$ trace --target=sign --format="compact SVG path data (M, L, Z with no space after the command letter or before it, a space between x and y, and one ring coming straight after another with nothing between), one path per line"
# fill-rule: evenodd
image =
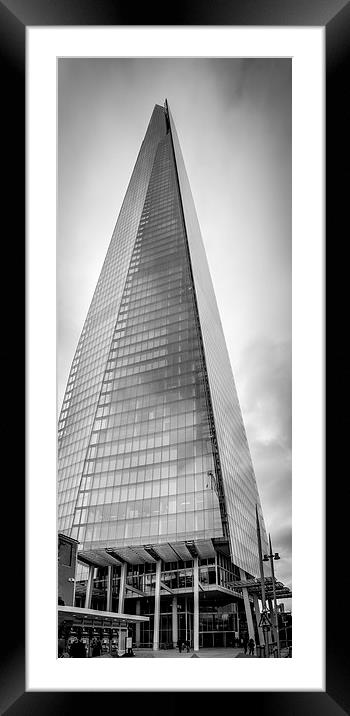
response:
M126 640L126 649L131 649L132 647L132 637L127 637Z
M261 612L261 616L258 627L265 627L263 626L270 627L272 626L270 619L266 610L264 610Z

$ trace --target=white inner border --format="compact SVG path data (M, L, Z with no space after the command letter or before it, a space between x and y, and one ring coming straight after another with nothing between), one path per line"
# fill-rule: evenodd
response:
M26 690L158 690L325 690L324 585L323 345L324 161L324 28L212 27L112 27L27 28L27 221L28 243L28 427L27 515ZM293 658L277 660L212 659L130 660L56 660L56 321L56 64L58 56L112 57L118 56L293 57L293 447ZM312 655L309 642L310 608L312 612Z

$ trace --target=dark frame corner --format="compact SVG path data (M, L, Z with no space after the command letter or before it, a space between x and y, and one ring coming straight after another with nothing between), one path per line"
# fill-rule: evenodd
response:
M304 0L303 4L290 0L259 0L254 3L235 0L212 3L207 0L181 1L173 6L171 21L156 4L137 13L137 23L133 22L132 8L115 0L62 0L56 4L49 0L0 0L0 49L2 80L2 137L7 156L2 168L2 194L4 214L8 219L8 230L2 242L3 266L15 266L17 280L24 275L24 255L18 249L25 234L25 32L29 25L260 25L325 26L326 44L326 182L327 280L331 282L332 312L329 304L327 369L333 380L326 393L329 419L327 423L329 444L327 467L331 471L326 490L328 571L327 576L326 692L242 692L233 694L230 708L238 705L274 714L309 716L313 714L335 716L350 712L350 695L347 654L350 649L336 619L340 609L342 623L346 624L347 607L345 581L347 560L344 549L347 502L339 498L338 481L345 471L343 446L347 444L344 391L347 385L345 367L348 363L343 339L347 323L343 310L347 304L347 262L340 256L347 234L341 229L349 224L345 215L349 202L350 165L349 138L350 115L345 101L348 93L350 54L350 4L345 0ZM11 611L3 586L2 661L0 679L2 712L12 716L29 713L67 714L81 708L87 697L100 710L102 694L38 692L25 692L24 521L24 474L17 463L16 479L7 479L7 504L16 504L18 531L10 536L11 573L16 572L16 594L11 596ZM3 330L7 335L6 347L21 341L13 311L3 311ZM8 402L10 414L3 416L3 442L14 440L11 425L18 425L19 411L9 398ZM12 350L1 353L4 375L23 375ZM13 292L13 272L9 271L8 286L3 282L3 306L9 306L9 291ZM312 634L305 636L312 660ZM180 691L171 701L175 712L178 696L184 702ZM312 610L312 599L318 596L309 593L307 606ZM206 702L216 697L216 693L205 693ZM19 484L23 501L19 501ZM335 369L330 374L332 359ZM343 600L338 584L343 587ZM10 396L10 380L6 386Z

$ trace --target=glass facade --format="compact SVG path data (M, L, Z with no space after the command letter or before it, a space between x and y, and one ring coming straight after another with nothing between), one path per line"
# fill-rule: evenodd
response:
M257 486L245 430L219 313L201 234L190 187L175 126L169 111L170 123L186 228L186 233L191 259L197 307L200 323L214 419L215 430L220 462L220 476L224 497L225 509L227 514L232 558L235 563L251 574L259 575L256 527L256 504L260 520L262 545L263 551L268 551L267 538Z
M166 124L163 107L155 106L153 113L132 174L127 192L118 218L76 351L71 368L59 420L58 431L58 526L60 531L70 533L81 486L82 473L90 440L93 421L96 413L96 405L100 392L113 333L131 257L156 151L159 142L166 132Z
M136 163L74 358L60 416L58 449L59 465L58 485L59 529L80 541L80 549L114 548L210 539L224 536L226 517L233 562L252 574L258 574L255 520L255 503L260 513L264 550L266 536L254 474L224 338L189 186L173 122L166 109L156 105ZM164 577L172 583L181 578L170 571ZM205 577L210 585L211 573L208 567Z

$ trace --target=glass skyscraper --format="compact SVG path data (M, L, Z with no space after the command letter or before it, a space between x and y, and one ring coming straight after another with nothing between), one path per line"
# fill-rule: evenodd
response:
M242 592L234 589L234 580L259 574L256 517L257 505L264 549L268 551L262 511L242 417L197 217L174 123L167 103L155 106L128 187L72 363L58 425L58 530L79 541L79 561L90 567L89 579L77 583L76 599L117 610L127 606L129 613L148 613L151 617L149 626L136 627L135 642L155 646L174 642L183 628L195 647L218 644L207 635L219 631L226 646L232 634L238 634L240 621L253 631L248 595L242 609ZM231 628L226 630L213 624L215 620ZM208 628L207 614L213 629Z

